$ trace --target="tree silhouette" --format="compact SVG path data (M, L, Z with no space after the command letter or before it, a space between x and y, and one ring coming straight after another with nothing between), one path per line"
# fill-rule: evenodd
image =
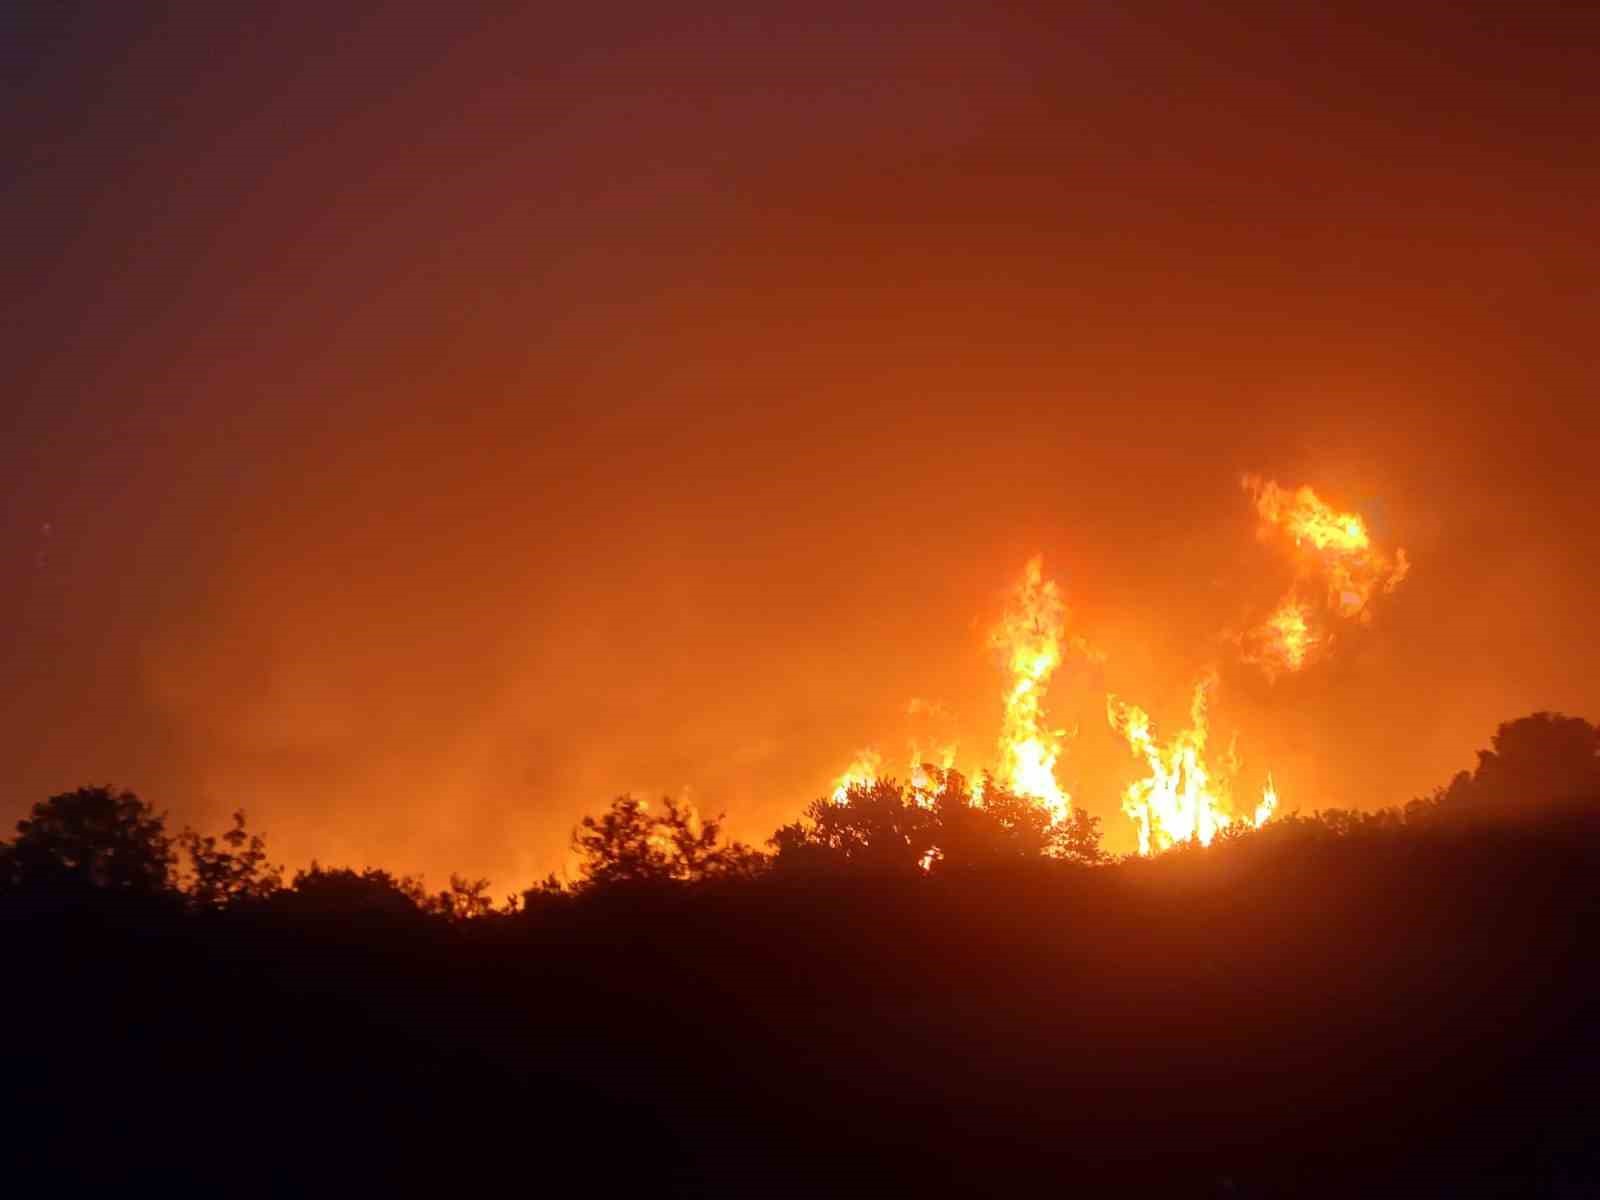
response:
M285 1187L343 1153L370 1182L371 1162L413 1144L455 1172L468 1157L510 1167L526 1158L529 1131L566 1146L579 1128L600 1131L580 1164L615 1151L614 1130L660 1119L662 1146L700 1146L707 1115L744 1145L818 1166L817 1194L887 1171L926 1170L927 1192L1012 1190L1266 1195L1298 1190L1305 1161L1352 1163L1338 1190L1396 1194L1438 1175L1438 1194L1471 1195L1474 1177L1549 1158L1593 1177L1594 1119L1581 1105L1594 1075L1593 972L1582 952L1600 878L1600 821L1570 820L1551 797L1596 798L1592 725L1538 713L1502 726L1472 773L1408 809L1289 811L1256 830L1243 821L1150 858L1111 861L1100 847L1100 823L1081 808L1054 824L1038 800L926 767L913 785L881 780L817 802L773 836L778 866L823 872L741 882L769 862L672 799L646 805L624 796L571 831L586 868L578 889L549 877L498 912L485 881L455 873L441 890L380 869L309 866L286 888L241 814L213 838L186 829L168 844L161 819L132 794L89 788L40 803L0 852L0 878L87 881L95 893L10 891L0 899L18 1036L6 1059L29 1122L14 1140L53 1184L83 1158L124 1172L148 1136L83 1131L75 1115L97 1079L140 1081L132 1121L215 1120L217 1158L183 1157L205 1187L233 1166L231 1133L297 1113L303 1133ZM1497 808L1526 815L1530 832L1451 818ZM1083 1111L1094 1113L1092 1162L1072 1157ZM657 1150L645 1190L673 1191ZM926 1121L930 1103L962 1113L960 1127ZM1493 1194L1566 1194L1514 1180ZM1073 1094L1093 1097L1091 1109L1033 1102ZM153 887L174 898L141 905L132 892ZM719 1150L707 1147L707 1179L726 1169ZM711 1100L682 1104L685 1078ZM591 1090L599 1108L572 1109Z
M580 868L586 881L596 884L660 881L670 877L667 853L656 836L654 819L648 814L648 803L625 795L614 800L609 810L599 817L584 816L572 836L573 849L582 857Z
M1100 818L1091 816L1083 807L1074 807L1066 818L1052 825L1048 832L1050 852L1059 859L1090 865L1098 865L1110 862L1112 858L1101 846L1102 832ZM1238 828L1247 828L1241 824Z
M296 872L291 887L271 896L274 907L290 912L317 917L356 918L400 918L419 915L428 897L419 880L404 876L397 877L382 869L367 868L359 872L349 868L324 868L314 859L309 868Z
M1040 858L1049 843L1049 813L1038 802L1005 789L985 775L981 801L970 792L963 777L955 771L945 771L936 776L940 784L931 801L935 868L945 870L992 866L1004 862Z
M779 828L770 841L777 851L776 865L783 870L824 870L844 867L899 872L919 868L936 874L1040 859L1047 855L1091 864L1110 860L1100 847L1100 822L1079 808L1064 822L1052 824L1048 810L1035 799L1015 793L985 775L980 798L957 771L927 766L922 771L936 786L909 791L894 779L851 785L840 802L827 796L810 804L801 820Z
M484 917L494 911L494 904L489 895L490 881L486 878L471 880L452 872L448 888L426 897L421 906L424 911L451 921L462 921Z
M103 786L79 788L34 805L29 817L17 822L18 835L7 855L12 880L23 885L77 885L137 894L156 894L170 888L175 858L162 816L133 793Z
M1434 793L1440 816L1470 819L1501 819L1532 815L1536 811L1577 801L1600 800L1600 730L1584 719L1548 712L1541 712L1499 725L1488 750L1478 751L1478 765L1472 773L1460 772L1447 788Z
M693 807L664 797L661 810L653 813L647 803L626 794L614 800L608 811L600 816L585 816L573 833L572 844L579 857L585 887L678 882L698 882L713 878L750 875L764 865L764 855L741 843L721 844L723 818L702 819Z
M238 902L264 899L283 887L283 868L268 861L263 837L246 833L245 813L241 810L233 814L233 827L219 836L202 836L188 827L177 836L177 844L188 860L186 890L191 902L200 908L222 908Z
M842 867L892 872L918 871L933 848L936 823L932 812L907 796L904 787L892 778L850 785L841 803L827 796L814 801L805 811L801 820L780 828L769 841L776 851L776 866L783 869L824 869Z
M551 872L541 882L508 897L503 910L508 913L543 916L562 910L573 900L573 893Z

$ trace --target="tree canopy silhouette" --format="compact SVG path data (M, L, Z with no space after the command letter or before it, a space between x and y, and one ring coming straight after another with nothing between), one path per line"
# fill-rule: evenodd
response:
M20 885L81 886L150 896L170 889L175 858L171 840L165 831L164 819L134 793L100 786L79 788L34 805L30 815L17 823L17 836L7 856L11 878Z
M934 845L934 823L932 813L908 798L904 786L894 779L878 779L870 782L850 784L841 802L825 796L809 804L799 821L781 827L769 841L776 851L775 866L781 869L853 868L906 873L918 870Z
M965 781L958 772L944 771L929 806L931 821L929 835L935 849L930 865L935 871L993 866L1004 862L1040 858L1049 846L1051 822L1048 811L1036 801L1007 790L985 776L981 801L968 790Z
M451 873L447 887L435 893L426 894L421 902L423 911L452 922L470 920L487 916L495 910L495 904L489 894L490 882L487 878L470 879L457 873ZM507 902L514 907L516 902L512 900Z
M722 843L723 818L702 819L692 807L664 797L660 810L652 811L647 802L625 795L615 799L608 810L599 816L586 816L572 834L572 846L578 855L585 888L632 884L690 883L746 874L759 868L762 856L742 842Z
M177 844L188 860L186 890L192 903L203 908L222 908L239 902L263 900L283 887L283 868L268 861L264 838L246 832L246 814L241 810L232 814L233 826L222 834L202 836L188 827L177 836Z
M1052 823L1049 812L1035 799L1015 793L985 775L980 797L959 772L927 766L922 771L935 787L918 791L890 778L851 785L840 800L823 796L809 805L800 819L779 829L770 840L775 849L774 868L781 870L851 869L895 873L918 871L938 874L1053 857L1087 864L1109 861L1100 844L1100 822L1079 807L1064 821Z
M1433 796L1443 815L1464 819L1501 820L1533 815L1540 810L1600 799L1600 729L1581 718L1543 711L1499 725L1489 749L1478 751L1478 766L1470 773L1463 771Z
M929 1192L1018 1190L1203 1194L1218 1177L1242 1179L1232 1195L1419 1194L1401 1176L1420 1164L1427 1194L1459 1194L1503 1150L1595 1180L1593 1121L1582 1108L1596 1064L1587 942L1600 874L1600 820L1567 820L1562 805L1578 799L1600 818L1593 725L1554 714L1502 724L1475 771L1404 809L1292 811L1148 857L1111 860L1084 808L1053 824L1043 806L994 783L926 769L912 786L885 779L816 801L760 855L684 804L619 799L572 830L583 882L566 888L553 877L497 908L483 880L457 875L431 893L417 877L312 863L287 885L240 812L225 833L167 835L162 817L131 793L90 787L41 802L0 850L0 877L90 889L91 903L7 889L0 902L22 1018L6 1068L34 1125L15 1140L55 1185L81 1160L84 1080L137 1080L147 1123L253 1127L295 1112L302 1130L278 1148L290 1188L330 1152L369 1164L416 1145L457 1171L466 1145L479 1161L525 1161L528 1130L602 1131L585 1165L615 1148L615 1129L671 1121L656 1154L704 1151L710 1177L727 1162L703 1137L708 1120L766 1160L819 1165L801 1195L893 1171L923 1170ZM212 1188L235 1152L223 1131L179 1162ZM1306 1187L1306 1160L1349 1165L1337 1188ZM599 1118L568 1119L575 1088L595 1089ZM120 1164L145 1137L118 1142L97 1158ZM1525 831L1476 820L1480 811L1517 815ZM1565 1194L1513 1186L1489 1194ZM510 1132L483 1136L491 1114Z
M420 880L406 876L396 876L381 868L366 868L360 871L349 868L326 868L314 860L308 868L297 871L290 887L272 896L274 906L283 911L319 918L392 919L419 915L428 897Z

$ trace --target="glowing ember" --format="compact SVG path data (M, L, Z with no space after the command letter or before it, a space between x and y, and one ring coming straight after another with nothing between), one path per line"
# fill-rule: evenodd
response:
M1164 746L1158 742L1150 718L1143 709L1107 695L1107 716L1111 727L1124 737L1134 755L1144 760L1150 774L1128 786L1123 797L1123 811L1136 823L1140 854L1147 855L1193 839L1205 846L1236 819L1230 800L1231 775L1237 760L1230 748L1226 773L1214 774L1206 762L1208 696L1215 679L1208 676L1195 686L1191 706L1191 725ZM1279 801L1270 777L1251 821L1257 827L1269 819Z

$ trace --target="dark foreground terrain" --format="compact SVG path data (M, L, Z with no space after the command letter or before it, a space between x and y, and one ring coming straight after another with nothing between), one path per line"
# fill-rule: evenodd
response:
M5 905L4 1173L13 1196L103 1184L151 1184L164 1194L446 1185L452 1192L811 1193L1282 1195L1599 1195L1595 946L1600 903L1600 825L1589 812L1523 829L1409 830L1333 839L1258 839L1099 869L1053 863L936 878L788 875L674 888L621 888L455 924L405 913L318 911L262 904L207 914L101 895L12 896Z

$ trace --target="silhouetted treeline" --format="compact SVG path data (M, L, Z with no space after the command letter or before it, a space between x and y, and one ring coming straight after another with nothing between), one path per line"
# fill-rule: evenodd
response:
M89 787L39 803L0 850L0 910L6 947L8 1177L55 1187L146 1182L170 1192L423 1184L727 1194L883 1192L1222 1195L1591 1195L1600 1187L1594 1083L1599 1064L1594 956L1600 907L1600 736L1587 721L1539 713L1502 726L1474 770L1402 808L1298 814L1149 859L1110 860L1087 816L1052 827L1037 806L985 780L981 804L957 774L931 774L920 789L885 780L815 804L760 851L724 840L720 821L623 797L573 832L583 879L569 887L552 879L495 903L485 882L453 876L444 891L376 869L310 867L287 879L239 814L223 834L169 833L161 816L132 793Z

